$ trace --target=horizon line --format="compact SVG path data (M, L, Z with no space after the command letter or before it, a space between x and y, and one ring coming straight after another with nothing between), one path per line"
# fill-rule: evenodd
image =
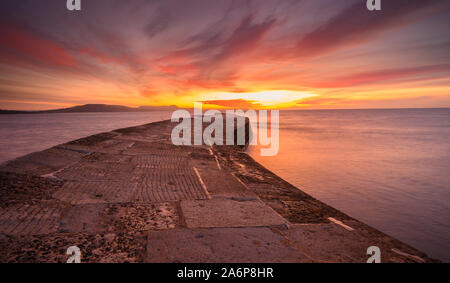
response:
M419 109L450 109L450 106L444 106L442 107L389 107L367 108L306 108L308 109L302 108L226 108L222 107L216 109L220 111L233 110L269 110L292 111L308 111L331 110L396 110ZM156 108L167 108L171 107L179 109L194 109L194 107L182 107L175 105L164 105L156 106L148 105L134 106L130 106L115 104L84 104L80 105L75 105L70 107L49 109L37 110L26 110L8 109L4 109L0 108L0 111L11 112L27 112L22 114L45 112L52 111L65 110L77 107L92 105L103 106L108 106L123 107L130 108L130 110L136 109L137 110L143 107ZM118 111L99 111L97 113L106 112L120 112ZM84 113L88 112L95 113L95 111L89 111L81 112L78 113ZM214 109L212 106L208 108L204 108L209 110ZM132 111L122 111L125 112L134 112Z

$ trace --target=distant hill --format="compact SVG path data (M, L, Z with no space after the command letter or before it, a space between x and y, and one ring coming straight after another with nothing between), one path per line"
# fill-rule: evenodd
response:
M30 113L27 111L23 111L7 110L1 110L0 108L0 114L21 114Z
M163 111L172 111L178 109L176 106L142 106L136 108L118 105L94 104L88 104L84 105L76 106L73 107L61 109L41 111L26 111L4 110L0 110L0 114L26 114L49 113L71 113L94 112L140 112Z

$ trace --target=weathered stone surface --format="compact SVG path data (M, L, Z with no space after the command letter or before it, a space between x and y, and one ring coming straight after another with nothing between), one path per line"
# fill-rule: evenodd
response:
M126 231L138 231L155 230L172 229L179 225L179 217L176 205L170 203L150 204L145 205L130 203L124 204L92 204L74 206L67 209L62 213L59 231L66 233L85 232L92 233Z
M106 203L125 203L129 202L146 203L166 202L173 201L184 200L207 199L207 194L200 182L197 176L192 169L186 168L178 172L164 169L146 169L146 174L142 173L134 175L128 175L128 179L124 181L114 180L109 180L101 181L100 176L98 181L86 181L80 182L70 181L66 182L64 186L53 194L54 198L73 204ZM94 176L97 171L91 170L90 176ZM110 174L111 178L114 179L114 174ZM85 170L86 174L88 174L89 170Z
M52 201L45 201L39 204L31 205L25 204L12 206L5 209L0 209L0 234L13 235L34 235L54 233L59 229L59 219L64 207L59 203Z
M131 182L132 178L133 166L128 163L124 163L82 162L78 163L70 166L54 174L54 176L62 180L69 181L127 181Z
M107 231L106 225L101 221L102 219L101 215L105 210L107 206L106 204L88 204L82 205L72 206L64 210L61 216L59 232L64 233L87 232L94 233L92 232L99 233L97 232Z
M218 164L211 148L197 147L190 147L189 157L191 162L198 170L219 171L220 171L220 164Z
M135 171L145 173L145 169L170 169L174 170L186 168L190 167L189 159L185 156L181 155L166 155L146 154L141 155L133 156L131 160L131 164L135 167Z
M422 253L355 220L299 190L260 165L242 151L241 146L174 146L170 140L171 130L176 123L163 121L91 136L17 159L0 166L0 262L63 262L67 261L66 249L71 246L78 246L82 253L82 262L220 262L364 262L368 259L367 248L376 244L382 249L382 262L434 262ZM330 223L330 216L341 222Z
M398 254L392 251L393 248L400 249L402 252L416 256L425 260L429 260L426 255L384 234L356 221L346 221L345 224L356 230L349 231L339 225L333 224L294 225L288 230L282 232L290 241L292 245L316 262L366 262L369 257L367 254L367 249L372 246L376 246L380 248L381 252L381 261L385 263L390 262L416 262L410 258Z
M119 134L112 132L109 133L101 133L87 137L72 141L66 144L67 145L90 146L97 146L106 141L108 141L118 136Z
M187 154L180 146L176 146L172 144L168 143L141 142L138 141L133 143L134 144L122 152L126 155L138 155L147 154L162 155L167 156L165 155L178 156L187 156Z
M4 208L18 204L24 205L25 204L37 204L43 200L50 200L54 192L63 186L63 182L31 175L21 174L6 172L0 172L0 207Z
M119 134L109 133L104 133L71 142L58 147L62 148L87 152L95 152L113 154L120 154L126 149L134 145L134 141L116 139L116 137L120 136Z
M146 234L141 232L139 233L122 233L113 233L91 234L84 233L62 234L53 234L34 236L10 236L0 235L0 262L5 263L65 263L70 256L66 254L67 249L72 246L77 246L81 251L81 263L112 263L135 262L142 262L145 256Z
M180 220L179 212L177 206L173 203L143 204L127 203L129 204L122 204L108 205L108 206L103 215L104 222L108 228L109 231L139 231L172 229L179 226Z
M241 183L230 173L226 171L221 170L217 170L205 169L199 168L198 170L201 177L206 186L209 193L212 197L223 197L239 199L256 200L258 199L257 195L252 191L248 189Z
M192 168L179 168L175 169L161 168L156 169L146 169L144 174L143 174L135 178L137 184L133 199L133 201L140 203L144 203L163 202L185 200L207 199L208 195L195 172Z
M0 166L0 171L11 172L40 176L54 172L79 161L87 153L55 147L50 149L30 154L5 163Z
M307 259L294 248L290 247L282 236L265 227L253 227L249 228L227 228L195 229L181 229L162 231L152 231L148 233L147 251L145 262L170 263L176 262L189 263L234 263L232 262L244 263L248 262L255 263L260 262L264 263L275 262L299 262Z
M328 218L333 217L345 220L352 220L352 218L341 212L321 202L290 184L265 168L256 162L249 156L245 153L222 146L215 148L216 154L220 157L220 161L227 167L251 190L266 204L272 208L285 218L292 223L328 223Z
M113 203L123 203L130 202L133 198L134 193L136 189L136 184L128 181L123 182L115 181L108 182L66 182L63 187L54 193L53 198L69 203L73 205L86 204Z
M106 153L94 152L83 157L81 161L84 162L89 162L94 164L97 163L116 163L125 164L130 163L131 157L132 156L128 156L119 154L110 154Z
M282 217L259 201L239 201L228 199L210 199L212 200L189 201L181 201L181 208L186 224L188 228L215 227L250 227L263 226L282 225L288 223Z

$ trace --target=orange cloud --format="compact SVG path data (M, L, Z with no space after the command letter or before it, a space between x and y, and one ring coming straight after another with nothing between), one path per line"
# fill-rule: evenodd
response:
M202 101L203 104L210 105L218 106L228 108L246 109L253 108L257 108L262 106L262 104L258 103L257 102L252 100L238 99L234 99L230 100L216 100Z
M450 64L442 64L438 65L422 66L403 68L389 69L366 72L343 76L336 78L330 78L323 82L305 84L310 87L323 88L339 88L350 87L356 85L382 82L386 81L420 76L437 73L450 73ZM420 80L420 77L415 79Z
M78 65L71 53L49 40L37 36L31 33L14 26L1 22L0 25L0 43L14 53L19 53L22 55L30 57L50 65L68 67L74 67Z
M311 97L313 98L308 98L302 99L296 103L296 105L301 106L312 106L329 105L344 104L349 101L348 100L340 98L325 98L321 97L315 98L317 97Z
M450 5L444 1L434 0L397 0L395 1L384 1L382 13L370 11L359 1L350 6L321 26L315 30L309 33L300 40L297 45L298 51L298 55L302 57L308 57L320 55L340 49L344 47L364 43L377 36L388 31L419 20L434 13L447 10Z

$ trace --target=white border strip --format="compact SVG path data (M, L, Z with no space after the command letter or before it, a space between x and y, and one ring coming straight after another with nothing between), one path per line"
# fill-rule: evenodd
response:
M211 197L204 182L203 181L199 173L197 168L195 167L193 167L194 170L198 178L200 183L201 183L202 187L203 188L206 195L208 199L211 199Z
M406 253L394 248L392 248L391 251L393 251L393 252L406 257L409 258L410 258L416 262L420 263L424 263L427 262L423 259L417 256Z
M248 189L247 185L239 178L233 173L230 174L240 183L247 189Z
M218 169L221 170L222 170L221 166L218 159L216 155L214 155Z
M341 226L342 227L349 231L353 231L355 230L351 227L347 225L346 225L342 222L331 217L327 219L334 223Z
M217 166L219 170L223 170L222 169L217 156L213 153L212 146L210 145L209 149L208 147L210 154L210 155L214 156Z

